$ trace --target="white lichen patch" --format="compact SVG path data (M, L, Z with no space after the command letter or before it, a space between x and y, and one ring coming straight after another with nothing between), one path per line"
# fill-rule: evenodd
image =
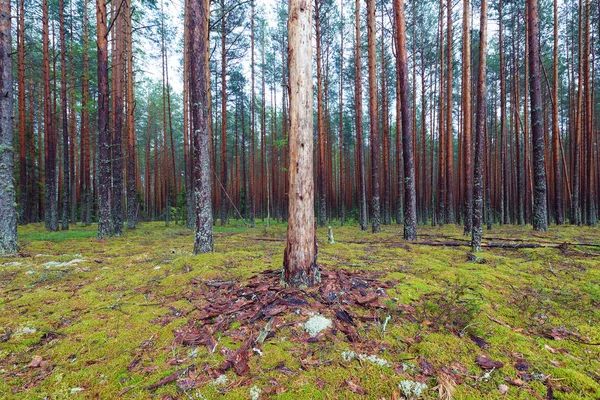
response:
M358 354L353 351L344 351L341 355L344 361L348 362L354 359L358 359L362 361L365 360L383 367L383 366L388 367L392 365L386 360L378 357L374 355L362 354Z
M304 324L304 330L309 333L313 337L314 337L324 330L330 328L333 322L329 319L317 314L308 319Z
M63 262L53 261L47 262L42 265L46 268L61 267L68 267L76 265L80 263L85 262L85 260L80 258L77 258L67 262Z
M426 391L428 387L426 384L414 381L408 380L402 380L398 386L403 395L408 399L417 399L421 397L424 391Z
M11 262L4 264L3 265L3 266L8 267L17 267L25 265L21 262L14 261L16 262Z
M23 327L18 329L14 332L14 336L20 336L24 335L33 334L37 332L38 331L34 328L27 327Z
M262 393L261 389L256 386L253 386L250 390L250 396L252 400L258 400L260 397L261 391Z
M220 376L212 381L212 384L216 386L220 385L224 385L227 383L228 379L226 375L225 374L221 374Z

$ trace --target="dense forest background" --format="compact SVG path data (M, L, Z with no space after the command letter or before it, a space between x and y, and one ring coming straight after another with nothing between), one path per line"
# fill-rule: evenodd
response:
M18 0L13 2L15 142L16 156L15 172L19 223L44 221L49 230L66 229L69 223L98 221L99 164L96 4L90 1ZM391 0L376 1L373 38L368 29L367 7L358 2L314 1L315 182L319 226L332 219L359 221L364 230L368 219L381 224L403 223L402 185L404 173L400 127L400 97L394 5ZM184 5L180 2L123 0L108 3L110 158L113 215L117 233L125 221L130 228L139 220L173 220L193 225L190 155L191 143L188 69ZM287 45L287 3L220 0L210 3L210 79L209 112L213 210L215 219L242 218L252 227L257 219L287 219L287 144L289 116ZM409 90L401 95L410 96L418 221L435 225L467 222L474 138L476 79L478 60L480 2L425 1L406 3L406 24ZM598 1L539 1L539 26L544 164L549 222L597 225L598 182L597 142L600 129L598 75L599 34ZM487 224L531 224L534 216L534 157L530 118L527 22L525 3L499 0L489 4L484 173L484 219ZM380 211L374 206L373 197L380 197ZM373 51L375 65L368 62ZM374 113L366 110L374 103Z

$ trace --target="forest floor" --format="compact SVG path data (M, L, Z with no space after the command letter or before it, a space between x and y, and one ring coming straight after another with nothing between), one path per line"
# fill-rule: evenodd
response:
M599 399L600 393L600 246L600 229L551 226L548 233L533 233L531 227L503 226L484 232L484 243L589 243L536 248L488 248L473 257L466 246L434 246L464 240L461 226L419 227L420 240L434 245L408 244L401 239L401 226L383 226L381 235L360 231L356 226L334 227L335 244L327 243L327 229L318 229L319 261L324 271L321 288L305 290L284 289L279 284L286 228L282 223L248 230L234 221L227 227L215 227L215 253L192 257L192 232L180 226L146 222L119 238L97 241L95 227L73 227L67 232L47 233L41 224L19 227L21 251L17 257L0 258L0 398L120 398L243 399L422 398L489 399ZM304 327L308 319L317 322L309 334Z

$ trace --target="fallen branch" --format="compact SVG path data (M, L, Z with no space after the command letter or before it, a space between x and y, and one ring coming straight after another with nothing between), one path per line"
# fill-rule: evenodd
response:
M189 366L185 368L181 369L180 369L171 374L155 383L146 387L147 390L152 391L160 387L175 381L181 376L185 373L191 368L195 368L194 364Z

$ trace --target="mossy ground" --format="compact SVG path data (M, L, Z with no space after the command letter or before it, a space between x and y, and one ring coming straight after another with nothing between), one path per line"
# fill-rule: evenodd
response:
M327 229L319 229L319 263L328 268L365 269L381 271L399 283L387 292L393 300L389 307L405 305L413 311L406 317L393 316L383 334L378 326L360 334L388 343L389 347L376 356L405 367L403 371L362 361L343 362L341 352L352 348L352 343L305 343L323 363L304 370L289 350L300 345L278 335L263 345L262 354L250 357L250 374L240 378L230 369L224 386L210 382L193 391L184 392L171 382L152 393L144 388L182 367L172 360L217 368L223 360L222 353L174 345L173 330L187 323L186 316L173 316L173 308L185 314L195 307L183 297L192 278L245 279L261 271L282 266L283 241L287 229L281 224L248 229L234 222L226 227L215 227L215 253L192 257L192 232L180 226L146 222L121 237L99 241L94 227L72 227L69 232L46 233L41 225L19 227L21 256L0 259L0 336L12 329L12 336L0 345L0 398L62 398L74 396L111 399L127 388L124 398L161 398L165 395L184 398L249 398L252 386L265 390L276 382L286 389L276 397L283 399L321 399L361 397L390 399L399 382L420 374L419 357L425 357L436 370L461 367L465 377L453 396L457 399L510 399L543 398L547 389L543 382L532 379L521 388L510 384L508 394L502 395L497 386L518 375L514 365L519 358L529 362L531 376L548 376L556 399L600 399L600 346L580 342L600 343L600 260L598 247L520 249L489 249L480 254L486 264L467 262L466 247L436 247L408 244L401 240L401 226L383 226L381 235L362 232L356 226L334 227L336 244L327 244ZM484 233L497 238L563 242L582 241L600 243L600 229L552 226L547 233L533 233L530 227L504 226ZM460 226L435 227L419 226L423 240L464 239ZM481 354L504 363L504 367L494 371L486 378L474 360ZM425 398L437 398L435 377L428 377ZM347 390L347 379L368 390L364 397ZM559 341L548 337L553 329L572 332ZM470 338L471 334L485 339L490 347L481 350ZM28 367L36 354L44 360L44 367ZM273 368L283 361L293 373ZM224 337L218 345L237 346ZM171 313L165 325L155 322ZM140 363L134 368L127 368L136 358ZM72 395L72 388L85 389Z

